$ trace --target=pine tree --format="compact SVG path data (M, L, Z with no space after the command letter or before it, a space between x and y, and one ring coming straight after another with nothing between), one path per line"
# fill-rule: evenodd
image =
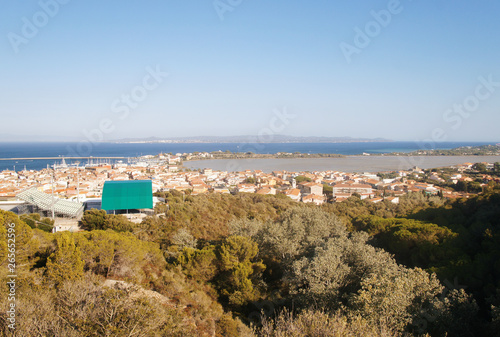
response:
M47 276L50 281L54 282L56 286L67 280L73 280L81 278L83 275L84 268L84 263L82 259L80 249L76 247L73 238L68 233L64 233L56 238L56 251L48 258L47 265Z

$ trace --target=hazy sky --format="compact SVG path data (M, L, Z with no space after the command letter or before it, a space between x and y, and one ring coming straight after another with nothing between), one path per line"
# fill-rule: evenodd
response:
M500 2L495 0L332 1L254 0L183 0L117 1L74 0L4 1L0 13L0 93L1 133L13 135L58 135L66 137L115 139L126 137L268 134L273 132L298 136L381 137L400 140L500 141Z

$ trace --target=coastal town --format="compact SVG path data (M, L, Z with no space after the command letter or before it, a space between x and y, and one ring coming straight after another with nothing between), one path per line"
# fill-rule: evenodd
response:
M179 153L175 154L160 154L156 156L143 156L133 163L105 163L81 166L58 165L37 171L33 170L23 170L19 171L5 170L0 173L0 201L5 203L18 201L18 193L33 188L60 199L82 202L90 202L101 199L104 181L152 180L153 192L179 191L185 194L194 195L209 193L253 193L263 195L276 195L281 194L297 202L318 204L341 202L354 195L374 203L385 201L397 204L400 197L412 192L418 192L450 199L463 198L482 191L491 182L500 182L498 176L491 174L482 174L477 170L480 165L486 172L498 169L498 163L465 163L443 169L423 170L417 167L408 170L373 173L354 173L334 171L294 172L282 171L264 172L260 170L218 171L209 168L194 170L184 168L181 162L194 158L211 158L211 153ZM476 189L455 188L473 183Z

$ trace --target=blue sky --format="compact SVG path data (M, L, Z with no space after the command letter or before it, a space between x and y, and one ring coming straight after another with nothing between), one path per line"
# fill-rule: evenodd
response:
M500 141L500 19L500 3L496 1L452 1L430 0L351 1L219 0L215 1L177 0L125 1L27 0L23 1L3 1L0 16L0 107L3 134L23 137L56 135L67 139L145 137L169 137L211 135L240 135L273 132L298 136L380 137L398 140ZM276 109L293 114L286 124L274 125ZM161 69L161 83L148 75L152 69ZM380 16L377 23L374 12Z

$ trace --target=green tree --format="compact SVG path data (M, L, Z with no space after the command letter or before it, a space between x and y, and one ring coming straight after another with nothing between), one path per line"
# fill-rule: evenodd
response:
M39 240L34 235L34 230L31 228L14 213L0 210L0 265L3 269L0 273L4 272L8 269L4 266L7 262L8 252L8 244L13 244L13 240L15 240L15 264L18 274L22 271L28 271L34 262L34 255L38 249L40 244Z
M330 201L333 196L333 187L327 184L323 184L323 191L326 196Z
M58 285L67 280L79 279L83 274L84 263L81 256L81 252L79 248L75 246L75 243L72 237L67 233L62 233L56 237L55 243L56 247L55 251L48 259L46 269L47 267L47 276L50 281Z
M474 336L478 335L481 328L478 323L481 319L478 317L479 307L471 294L467 294L464 289L453 289L444 296L445 292L442 293L439 299L432 301L432 308L428 311L427 315L420 320L422 322L426 318L428 326L427 331L433 336ZM417 319L415 323L420 323ZM491 333L487 335L495 335Z
M197 241L186 228L180 228L172 237L171 243L181 248L181 249L185 247L195 248L197 244Z
M107 218L107 214L105 210L91 209L92 210L85 211L85 212L82 218L82 227L87 230L97 230L102 229L106 227Z
M77 247L82 251L82 256L85 263L85 269L106 277L111 277L119 279L133 281L137 283L148 282L154 282L164 270L166 263L158 244L139 240L132 233L121 233L113 231L92 231L74 234L74 236Z
M428 268L435 264L439 259L446 261L458 252L454 247L455 239L458 235L447 228L439 226L435 224L410 219L398 218L391 218L385 219L374 216L357 217L353 221L353 226L358 230L365 231L374 238L373 244L395 255L396 260L400 263L414 267Z
M500 162L495 162L494 164L493 171L498 174L499 172L500 174Z
M247 177L245 180L246 183L249 184L254 184L256 183L256 179L253 177Z
M212 280L218 271L216 260L215 246L207 246L200 250L189 247L184 247L182 251L177 258L177 262L183 269L185 275L195 280L206 282Z
M219 285L222 295L227 297L229 304L239 306L244 304L257 298L258 292L252 281L258 279L265 267L261 261L253 261L258 252L258 245L249 238L240 236L229 236L219 247L218 252L221 274L219 277Z
M281 215L278 221L270 223L263 227L255 237L263 254L290 261L322 243L325 239L334 236L346 236L345 226L338 217L316 208L303 208L299 207L288 210Z
M292 207L302 206L283 195L262 195L242 193L235 195L226 194L222 195L217 193L186 197L184 203L182 194L177 191L156 194L165 198L169 206L167 212L163 215L152 217L148 217L139 225L135 226L137 236L143 239L160 243L165 250L170 243L172 236L181 228L188 228L193 237L199 240L221 240L229 235L228 223L236 219L255 219L260 221L275 220L282 212Z
M105 227L101 229L110 229L119 232L132 232L134 228L134 224L125 217L126 216L120 215L108 215L108 216Z
M293 262L290 268L285 268L284 278L296 302L303 307L316 303L319 306L332 311L339 309L342 305L346 305L347 296L357 291L361 286L362 280L374 272L383 275L398 267L387 253L376 249L366 243L369 236L365 233L355 233L351 236L331 238L317 245L312 251L308 252Z
M23 220L26 224L32 228L37 228L50 233L52 232L54 224L54 220L53 220L49 218L41 218L40 214L36 213L32 213L34 214L24 214L20 216L21 220Z
M376 324L372 324L365 319L359 316L351 317L340 312L333 314L321 310L310 308L296 313L286 309L281 311L272 319L265 318L262 323L262 327L257 330L259 337L305 336L309 337L316 336L345 337L353 337L357 336L370 337L399 337L403 335L382 322Z
M455 189L458 191L468 192L468 186L467 182L460 180L460 182L459 180L455 186Z
M486 170L486 165L483 163L476 163L471 167L475 170L479 172L485 172Z
M132 231L134 226L132 222L128 221L123 215L111 215L107 214L105 210L92 209L85 212L82 218L82 227L85 229L90 231L95 230L102 230L111 229L120 232Z
M297 183L306 182L311 182L312 180L313 179L304 176L298 175L300 176L295 177L295 179Z
M431 312L433 303L444 288L436 278L435 274L431 275L420 269L416 269L394 268L388 274L372 273L361 282L361 288L356 295L352 297L351 304L356 313L367 319L372 323L385 322L390 326L399 331L411 329L410 324L418 321L426 316L425 314Z

